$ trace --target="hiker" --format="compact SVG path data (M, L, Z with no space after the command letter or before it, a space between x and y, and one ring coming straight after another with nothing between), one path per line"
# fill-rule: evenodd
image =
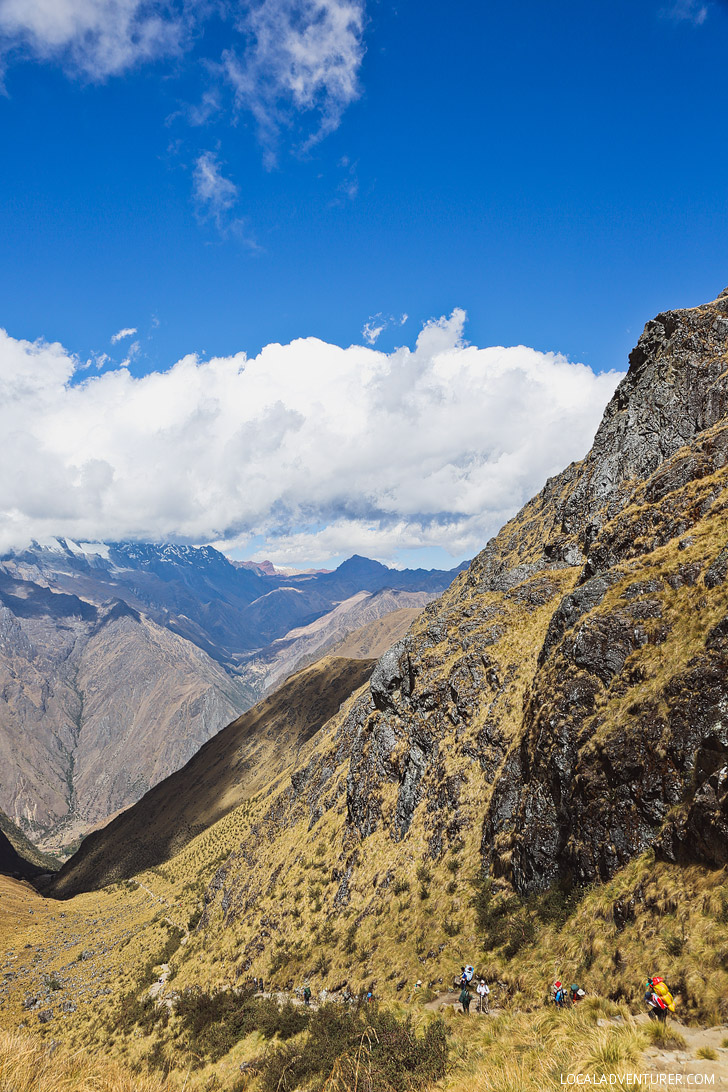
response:
M463 965L461 968L461 973L459 982L461 989L467 988L468 980L466 972L466 969Z
M564 1007L565 1003L565 992L562 984L560 980L556 980L553 985L552 990L552 1001L556 1007Z
M466 983L461 990L459 1000L462 1006L464 1014L468 1015L472 998Z
M585 995L585 991L575 983L572 983L570 987L570 999L573 1004L577 1004Z
M479 999L479 1013L489 1013L489 988L483 979L481 979L476 989Z
M258 992L263 993L264 989L263 979L262 977L258 979Z
M304 1004L309 1007L312 995L311 989L307 983L304 988L303 993Z
M650 1018L665 1021L669 1012L675 1013L675 1002L672 992L662 978L657 975L647 979L644 999L647 1003Z

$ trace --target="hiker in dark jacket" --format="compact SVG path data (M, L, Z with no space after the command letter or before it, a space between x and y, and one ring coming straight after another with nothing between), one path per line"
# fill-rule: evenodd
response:
M470 993L466 986L463 986L459 998L459 1000L462 1005L464 1014L469 1014L469 1009L472 998Z

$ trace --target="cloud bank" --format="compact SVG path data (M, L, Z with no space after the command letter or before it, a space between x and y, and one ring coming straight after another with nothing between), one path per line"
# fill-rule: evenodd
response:
M413 351L402 347L389 355L358 344L345 349L313 338L266 346L254 359L240 354L204 361L188 355L165 372L135 378L123 366L91 377L61 345L17 340L0 330L0 552L52 534L81 540L134 538L218 543L227 549L257 539L274 559L316 563L337 554L357 551L387 560L401 549L442 545L455 556L474 553L554 473L585 453L620 374L598 374L561 356L524 347L478 349L463 342L464 311L426 324Z
M92 80L103 80L137 65L180 53L186 47L195 4L176 3L172 0L0 0L0 42L4 47L3 52L17 48L40 60L60 61L71 72Z

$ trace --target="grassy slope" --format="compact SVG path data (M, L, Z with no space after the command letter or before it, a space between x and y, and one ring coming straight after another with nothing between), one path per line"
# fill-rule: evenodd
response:
M282 688L237 719L208 741L183 768L167 778L103 829L88 836L79 853L64 868L54 884L53 893L61 897L132 875L142 868L163 862L180 850L192 838L267 785L275 786L288 767L295 763L302 745L331 717L350 693L367 679L373 667L373 661L326 658L294 675Z

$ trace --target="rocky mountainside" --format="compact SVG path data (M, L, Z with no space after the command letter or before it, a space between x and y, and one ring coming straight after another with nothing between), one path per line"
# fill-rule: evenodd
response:
M429 599L450 581L452 574L393 570L357 557L333 572L283 576L237 568L215 549L123 543L110 545L53 540L0 559L0 804L24 830L47 849L60 849L137 800L152 786L185 763L203 743L323 646L361 625L366 612L340 605L340 600L368 599L367 618Z
M369 678L375 661L359 659L324 658L294 676L271 696L235 720L206 743L185 766L150 790L143 798L100 831L90 834L53 883L53 894L63 897L121 879L169 859L194 837L262 790L270 791L285 771L293 767L303 745L334 715L345 700Z
M3 580L0 611L0 784L4 808L15 822L47 848L65 844L136 799L182 763L250 701L245 686L194 645L119 602L104 607L24 581Z
M23 879L32 879L38 876L41 870L22 857L20 855L2 830L0 830L0 874Z
M0 873L26 879L33 879L44 873L56 872L61 863L51 856L40 852L25 836L22 832L8 817L4 812L0 811Z
M235 951L240 973L318 975L321 981L405 982L416 977L442 978L476 949L475 913L465 878L489 876L498 889L524 896L607 880L646 850L667 861L728 865L728 556L726 525L728 466L728 291L710 304L660 315L648 325L630 359L630 370L606 410L590 455L551 480L378 662L369 683L305 744L292 772L223 820L233 848L206 891L198 944L187 945L179 982L199 978L207 949ZM644 885L635 889L631 904L646 898Z
M351 658L378 658L398 637L402 636L422 608L436 597L434 592L383 589L375 592L361 591L345 599L326 614L304 627L298 627L278 639L241 669L241 677L260 694L268 693L296 670L331 652L350 637L355 639L339 654ZM392 635L390 641L383 637L384 633Z

